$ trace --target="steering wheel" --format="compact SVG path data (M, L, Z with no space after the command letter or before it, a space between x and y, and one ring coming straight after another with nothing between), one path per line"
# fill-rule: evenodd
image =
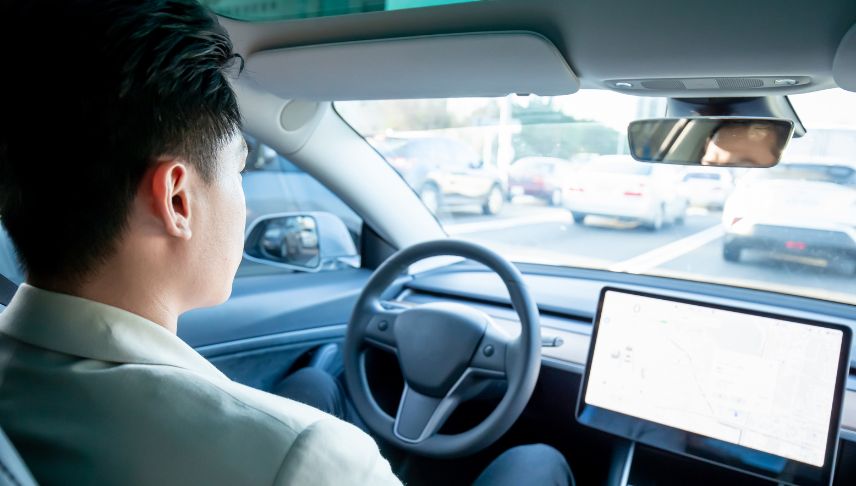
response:
M402 449L422 455L436 457L456 457L472 454L490 445L506 432L520 415L532 394L540 371L541 359L540 325L538 309L518 270L504 258L483 246L459 240L445 239L417 244L397 252L375 271L358 299L347 329L344 346L346 384L358 413L373 432ZM435 256L454 256L467 258L485 265L502 279L521 324L521 333L513 338L499 328L487 314L468 306L451 303L431 303L408 307L385 304L381 296L412 263ZM371 346L396 353L405 384L395 417L388 415L376 402L369 387L365 364L366 349ZM506 391L496 408L479 424L464 432L452 435L437 433L458 405L476 394L486 378L503 379L507 382Z

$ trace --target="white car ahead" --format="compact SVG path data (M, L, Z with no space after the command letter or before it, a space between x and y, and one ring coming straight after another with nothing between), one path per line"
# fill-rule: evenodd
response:
M856 168L844 164L812 163L782 163L774 168L754 171L738 184L737 188L726 203L723 213L723 223L726 233L723 242L723 259L730 261L739 261L744 250L761 250L769 253L831 260L843 257L856 259Z
M683 191L687 196L691 206L718 210L722 209L728 197L734 189L734 180L730 170L726 168L704 167L688 169L683 176Z
M577 178L565 191L564 206L572 212L575 223L583 224L587 216L603 216L639 222L648 229L657 230L669 223L682 224L685 218L688 201L679 184L683 169L678 167L638 162L627 155L611 155L597 158L583 167L577 174Z

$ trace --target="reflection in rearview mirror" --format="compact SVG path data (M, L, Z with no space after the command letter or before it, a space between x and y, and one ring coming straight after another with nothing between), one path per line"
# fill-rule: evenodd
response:
M703 165L710 166L764 168L776 165L793 132L793 122L785 119L730 117L693 117L683 118L639 120L630 123L628 133L631 155L638 161L688 165Z

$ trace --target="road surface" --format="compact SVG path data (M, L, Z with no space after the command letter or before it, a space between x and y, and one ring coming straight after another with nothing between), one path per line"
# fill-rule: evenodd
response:
M719 213L691 208L684 225L668 225L659 231L646 230L632 223L624 223L604 218L589 217L583 225L574 224L569 212L563 209L547 207L533 200L515 200L495 216L483 216L476 211L439 214L439 218L450 235L483 243L518 261L529 261L558 264L587 266L632 273L652 273L805 294L818 298L856 303L856 277L853 270L853 262L843 259L828 262L804 259L788 259L760 252L746 252L739 263L727 262L722 257L722 230Z

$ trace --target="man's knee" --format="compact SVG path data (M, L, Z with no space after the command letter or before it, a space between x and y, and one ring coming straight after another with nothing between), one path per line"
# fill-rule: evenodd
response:
M342 393L336 380L328 373L320 369L307 367L298 370L275 385L271 391L276 394L314 407L344 420L344 413L342 401Z
M550 461L548 462L565 461L563 456L557 449L545 444L540 443L538 444L533 444L517 446L505 452L504 454L517 455L527 460L536 461Z
M543 444L532 444L515 447L504 452L488 467L475 483L479 486L483 485L530 484L534 486L547 485L574 485L574 480L569 465L562 454L553 447Z
M551 484L572 485L574 484L573 476L569 466L563 454L556 449L546 444L533 444L529 445L517 446L507 452L520 454L527 467L533 468L544 473L544 478L551 480Z

